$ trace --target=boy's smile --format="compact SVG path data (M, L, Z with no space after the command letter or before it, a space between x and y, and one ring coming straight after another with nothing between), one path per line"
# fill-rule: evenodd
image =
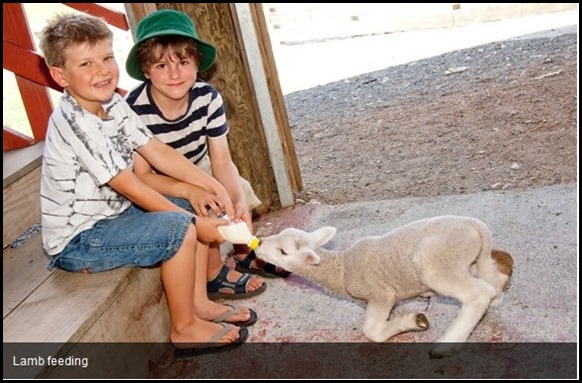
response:
M191 58L180 58L173 53L165 53L158 61L150 66L148 76L152 84L152 92L157 102L166 99L177 101L188 97L188 92L195 83L197 76L197 66L195 61Z
M119 78L119 70L114 57L111 40L103 40L94 44L86 43L71 46L65 49L64 53L66 58L63 68L51 67L51 72L56 81L70 93L83 108L94 114L99 115L102 103L110 100L118 84Z

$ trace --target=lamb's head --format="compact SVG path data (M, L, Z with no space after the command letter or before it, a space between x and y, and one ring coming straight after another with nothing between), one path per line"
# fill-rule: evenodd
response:
M278 234L267 237L262 239L260 245L255 251L259 258L293 272L299 267L307 265L318 265L321 258L317 255L316 250L328 242L336 233L336 228L328 226L320 228L312 232L308 232L294 228L289 228L285 229Z

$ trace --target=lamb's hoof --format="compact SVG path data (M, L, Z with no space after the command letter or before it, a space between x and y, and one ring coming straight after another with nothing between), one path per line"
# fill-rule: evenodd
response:
M417 314L416 321L417 326L422 329L428 329L430 326L430 324L427 318L424 314Z
M461 346L460 344L452 343L442 343L433 347L429 352L429 357L432 359L438 359L452 356L460 350Z

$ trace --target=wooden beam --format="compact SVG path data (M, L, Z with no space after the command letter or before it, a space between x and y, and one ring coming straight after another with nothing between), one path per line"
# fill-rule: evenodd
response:
M129 25L126 18L125 14L121 12L117 11L106 6L99 5L95 3L62 3L65 5L77 10L94 16L103 18L107 23L118 28L126 31L129 30Z
M3 152L5 152L30 146L34 145L36 141L32 138L8 127L4 125L3 130Z
M125 8L128 21L131 27L132 35L135 41L135 35L137 24L139 21L147 15L155 11L157 8L155 3L125 3Z
M236 11L250 71L264 132L269 150L269 155L274 173L280 202L282 207L290 206L294 204L294 199L290 180L285 167L285 158L281 142L282 141L277 128L277 123L273 109L268 85L263 65L262 58L251 14L251 11L248 3L235 3Z
M263 3L250 3L250 8L262 58L273 110L277 122L277 126L285 158L285 165L290 179L292 190L296 192L303 190L303 185L293 138L291 134L291 129L287 113L284 97L282 92L275 60L266 19L263 10Z
M16 75L23 77L40 85L49 87L58 91L62 92L62 89L52 78L42 56L33 50L16 45L8 41L3 41L3 68L14 73Z

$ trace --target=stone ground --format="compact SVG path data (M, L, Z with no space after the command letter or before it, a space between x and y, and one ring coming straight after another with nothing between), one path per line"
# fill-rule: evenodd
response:
M577 55L577 33L573 32L556 36L541 35L490 43L372 72L289 94L285 98L305 188L298 196L301 200L330 204L338 204L361 201L462 194L491 190L508 190L521 191L537 187L573 182L577 179Z

